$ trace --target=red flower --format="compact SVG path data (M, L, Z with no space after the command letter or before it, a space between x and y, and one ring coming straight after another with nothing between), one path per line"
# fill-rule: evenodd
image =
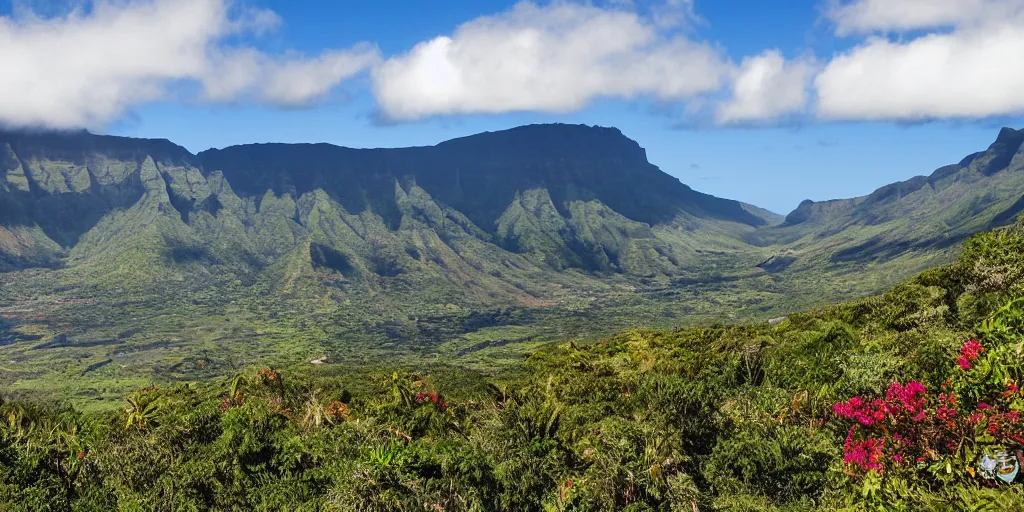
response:
M985 410L993 408L988 404L983 402L979 402L981 403L978 403L977 408L980 410Z
M440 401L441 402L439 394L435 392L421 392L416 394L414 398L415 402L420 404L430 402L438 405Z

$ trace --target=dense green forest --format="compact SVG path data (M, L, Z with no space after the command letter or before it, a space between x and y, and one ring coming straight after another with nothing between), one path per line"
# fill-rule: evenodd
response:
M256 368L228 380L143 388L125 398L123 410L82 413L60 403L6 399L0 408L0 510L382 510L663 510L667 511L928 510L1010 510L1024 508L1022 487L984 479L976 468L980 456L1024 443L1024 397L1018 388L1024 368L1024 225L1020 224L969 238L957 262L920 274L883 295L795 315L773 325L720 325L671 331L631 330L590 345L567 342L542 348L516 369L495 377L449 367L350 369L338 366L299 370Z

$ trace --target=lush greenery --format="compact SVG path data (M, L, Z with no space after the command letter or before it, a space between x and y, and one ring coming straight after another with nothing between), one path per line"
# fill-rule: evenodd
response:
M1009 222L1024 205L1024 159L1016 158L1024 133L1005 129L991 148L931 175L885 187L865 198L803 205L785 221L759 209L695 192L649 163L640 145L613 129L548 124L478 135L425 148L358 151L326 145L250 145L193 155L167 141L70 134L0 132L0 386L21 393L53 392L88 410L107 409L138 386L226 379L248 366L304 363L324 355L346 367L446 362L494 376L518 367L526 356L546 344L572 339L588 343L634 327L664 329L715 322L748 322L876 294L925 269L954 261L963 237Z
M972 237L957 262L922 274L879 296L794 315L775 325L711 326L670 331L630 330L593 344L561 343L538 350L519 370L491 378L451 366L358 371L338 366L253 370L224 381L143 388L126 397L123 410L83 414L58 403L8 400L0 408L0 495L5 510L716 510L1012 510L1024 507L1020 486L994 485L974 474L978 456L1020 442L1022 400L1018 386L1024 373L1024 228L1018 226Z

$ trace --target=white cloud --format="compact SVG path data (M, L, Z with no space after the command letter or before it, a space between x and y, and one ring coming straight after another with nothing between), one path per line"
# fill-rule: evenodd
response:
M651 17L657 27L662 28L673 28L690 24L702 23L704 20L696 14L694 6L694 0L664 0L664 3L657 3L651 7Z
M813 72L813 62L809 59L803 59L787 62L778 50L768 50L758 56L745 58L742 63L733 84L733 96L731 100L719 104L715 120L720 124L726 124L760 122L773 120L786 115L803 111L807 103L809 81Z
M21 13L17 16L0 18L0 85L0 122L11 126L96 127L113 120L138 104L167 97L170 85L189 81L201 84L206 99L225 101L251 96L270 102L292 105L311 102L344 79L373 64L378 57L375 48L361 46L345 51L329 51L318 57L272 57L246 47L228 48L224 38L244 32L257 35L278 25L281 20L269 10L232 10L227 0L114 0L94 2L91 12L79 9L63 16L46 19Z
M836 0L824 11L839 35L868 36L819 66L811 57L786 61L777 49L744 58L738 66L716 45L687 38L689 25L702 22L694 10L694 0L632 0L525 2L499 14L477 18L458 27L452 34L421 42L406 53L383 60L375 46L363 43L344 49L327 49L318 55L269 54L256 48L251 40L282 25L281 17L269 10L241 8L237 0L92 0L92 9L48 9L45 17L19 8L0 23L0 126L101 127L143 103L165 99L207 102L251 101L288 107L310 105L346 80L370 69L378 109L391 120L408 121L442 115L527 111L564 112L579 110L602 98L678 103L687 117L710 118L717 124L757 124L809 113L821 120L920 120L1024 114L1024 67L1016 65L1024 54L1024 0ZM88 0L65 0L69 7Z
M564 112L580 109L599 97L630 98L645 96L664 101L681 100L720 90L732 66L716 48L680 37L668 38L659 33L656 25L632 12L567 3L555 3L541 7L526 1L499 15L478 18L460 26L452 36L443 36L416 45L409 53L386 60L373 74L375 95L384 114L395 120L412 120L436 115L522 111Z
M1014 17L1024 11L1024 1L1018 0L859 0L844 3L834 0L826 11L826 16L836 24L836 33L841 36L862 33L930 29L982 23Z
M280 106L303 106L321 97L345 80L373 67L380 61L379 52L375 46L363 43L346 50L327 50L317 57L289 56L280 57L267 55L258 51L248 48L221 53L211 53L207 61L207 71L197 77L203 86L204 98L211 101L230 101L252 94L256 99Z
M372 67L379 62L380 58L376 47L368 44L360 44L349 50L332 50L326 51L316 58L306 59L299 58L274 60L268 67L267 79L260 94L265 100L285 105L303 105L311 99L320 97L344 80Z
M952 23L953 29L929 33L906 41L873 36L847 52L835 56L815 79L818 101L817 114L824 120L895 120L910 121L949 118L976 118L1024 113L1024 68L1018 65L1024 52L1024 1L968 0L957 2L932 1L950 6L955 5L961 9L935 10L930 17L922 15L912 23L914 28ZM983 16L964 7L980 2L1000 9L997 16L987 13ZM870 24L878 28L886 27L885 17L877 15ZM875 4L875 0L864 0L846 7L852 9ZM909 3L904 0L885 0L895 5Z

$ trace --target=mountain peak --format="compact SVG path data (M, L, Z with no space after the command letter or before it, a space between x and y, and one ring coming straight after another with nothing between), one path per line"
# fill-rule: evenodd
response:
M996 143L1007 143L1011 144L1024 138L1024 130L1018 130L1008 127L1003 127L997 136Z
M991 175L1007 168L1011 163L1016 154L1024 144L1024 130L1016 130L1004 127L1000 131L995 142L983 153L970 162L975 165L978 171L985 175Z
M581 157L592 159L620 158L626 160L635 160L647 163L646 152L637 142L627 137L618 128L570 124L555 123L526 125L504 130L480 133L439 143L436 147L467 151L475 156L483 154L518 159Z

